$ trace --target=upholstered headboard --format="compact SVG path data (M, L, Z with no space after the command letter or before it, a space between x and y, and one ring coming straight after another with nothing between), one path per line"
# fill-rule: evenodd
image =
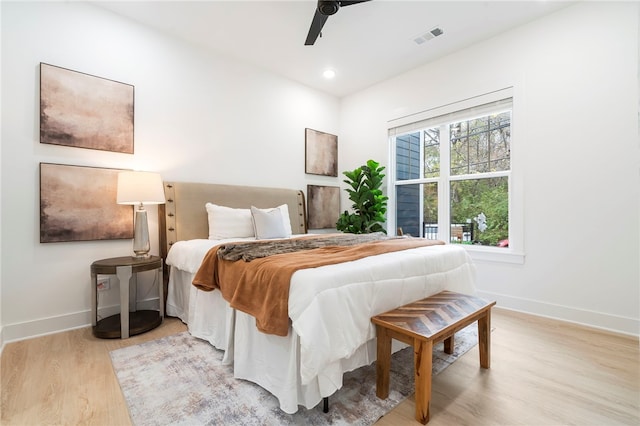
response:
M304 193L300 190L229 185L202 183L176 182L164 182L166 204L159 206L160 249L161 255L165 259L172 244L178 241L193 239L208 239L208 218L205 206L206 202L234 208L249 208L253 206L260 208L272 208L287 203L293 234L307 233Z

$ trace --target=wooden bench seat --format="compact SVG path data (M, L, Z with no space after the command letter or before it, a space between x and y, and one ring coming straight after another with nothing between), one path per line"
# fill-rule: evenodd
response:
M377 340L376 393L379 398L386 399L389 393L389 384L391 353L391 338L396 339L412 346L414 351L415 397L416 405L415 418L423 424L429 422L429 407L431 396L432 352L434 343L444 340L444 351L452 354L454 345L454 333L474 322L478 321L478 336L481 368L490 368L490 319L491 309L496 302L488 302L476 297L448 291L443 292L373 317L372 321L376 326Z

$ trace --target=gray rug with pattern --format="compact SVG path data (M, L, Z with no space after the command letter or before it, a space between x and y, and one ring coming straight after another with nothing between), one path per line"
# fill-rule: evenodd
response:
M187 331L152 341L110 352L112 363L128 406L131 419L134 425L244 425L371 425L414 392L413 355L411 348L406 348L394 354L391 361L390 394L386 400L380 400L375 393L375 363L345 374L342 388L330 397L329 413L322 413L322 403L311 409L302 408L292 416L281 411L276 398L259 386L233 377L232 366L221 365L222 352L203 341L193 337ZM475 323L457 333L454 354L450 355L444 354L442 342L434 347L433 374L437 374L470 349L477 344L477 327Z

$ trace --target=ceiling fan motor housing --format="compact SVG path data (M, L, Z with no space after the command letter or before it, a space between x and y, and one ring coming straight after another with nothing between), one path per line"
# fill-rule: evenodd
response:
M305 45L313 45L318 37L321 36L322 29L329 16L337 13L341 6L348 6L369 1L371 0L318 0L314 15L305 43Z
M340 6L339 1L319 0L317 8L319 12L323 15L328 16L335 14L339 10Z

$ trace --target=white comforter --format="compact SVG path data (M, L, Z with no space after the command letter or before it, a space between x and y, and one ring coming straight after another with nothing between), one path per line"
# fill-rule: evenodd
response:
M363 356L365 344L375 338L375 328L369 320L372 316L441 291L445 289L470 294L475 292L475 268L463 247L455 245L439 245L419 248L369 257L355 261L298 271L292 276L289 299L289 316L300 347L298 385L317 388L317 398L328 396L341 387L343 372L372 362L368 355ZM222 241L202 240L176 242L168 254L167 263L173 267L194 274L208 250ZM279 395L277 389L255 379L280 399L282 409L287 412L295 412L298 403L305 405L314 403L313 399L302 402L298 399L286 402L286 397ZM346 365L344 359L351 359Z

